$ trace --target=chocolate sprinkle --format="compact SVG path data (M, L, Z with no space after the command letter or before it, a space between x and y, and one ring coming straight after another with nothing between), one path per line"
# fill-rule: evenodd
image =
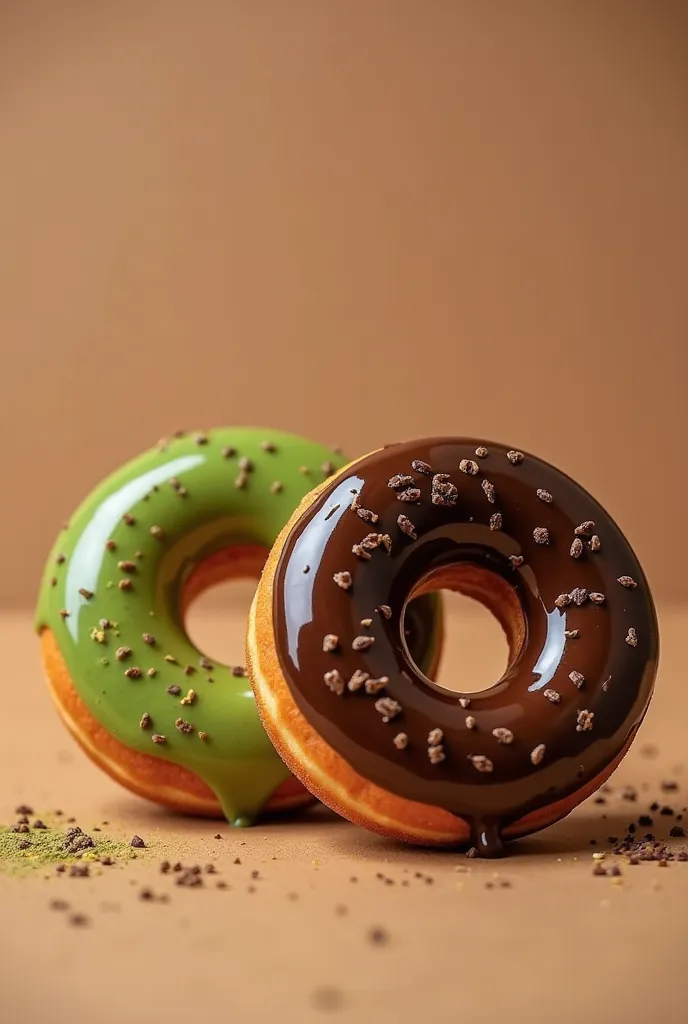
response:
M325 673L323 677L325 683L332 692L339 696L343 695L344 689L344 681L339 671L334 669Z
M469 755L468 759L476 770L483 773L492 772L493 770L493 763L489 758L483 755Z
M499 727L492 730L492 735L497 739L499 743L507 745L512 743L514 738L513 732L507 728Z
M401 490L413 485L415 481L413 477L407 474L397 474L389 479L388 483L388 487L394 490Z
M413 503L411 502L416 502L420 499L421 493L420 489L414 487L410 487L397 493L397 497L399 501Z
M481 485L487 499L491 504L495 504L495 496L496 492L495 487L490 481L484 479Z
M396 701L388 697L377 699L374 706L376 711L382 715L382 720L385 724L390 721L402 712L402 706Z
M402 514L397 517L397 523L402 532L413 540L417 539L415 528L409 519L404 515Z
M577 720L576 731L579 732L588 731L592 730L593 726L594 713L587 710L581 710L577 712Z
M546 748L545 744L539 744L532 750L530 755L530 759L533 765L537 766L541 763L544 757L546 752Z
M489 523L490 530L494 531L502 529L503 523L503 518L502 513L498 512L491 515Z

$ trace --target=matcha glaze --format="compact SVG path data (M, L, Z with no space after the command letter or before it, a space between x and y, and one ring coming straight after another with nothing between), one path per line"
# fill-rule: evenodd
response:
M202 561L233 546L248 545L269 549L303 495L346 461L337 451L282 432L242 428L177 436L161 443L108 477L83 503L58 538L49 557L41 587L36 622L38 632L47 627L54 633L75 689L95 718L119 741L132 749L182 765L199 776L213 790L228 820L237 826L251 822L278 786L291 776L261 727L248 680L225 665L209 662L186 635L180 604L186 581Z

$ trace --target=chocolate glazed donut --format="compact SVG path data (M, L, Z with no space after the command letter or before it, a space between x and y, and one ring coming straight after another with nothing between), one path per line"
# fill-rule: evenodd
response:
M249 633L248 653L259 710L275 744L295 772L316 794L349 818L387 835L439 845L469 841L485 856L500 854L503 840L535 831L564 816L607 777L625 754L648 708L658 661L658 629L653 601L639 561L616 523L580 485L541 459L491 443L466 439L438 438L389 446L347 466L306 499L278 540L257 593ZM447 691L425 675L413 661L404 637L405 610L413 597L441 588L456 589L484 603L501 622L509 641L509 663L502 677L485 691L468 694ZM274 728L280 695L292 705L281 716L292 719L292 736Z

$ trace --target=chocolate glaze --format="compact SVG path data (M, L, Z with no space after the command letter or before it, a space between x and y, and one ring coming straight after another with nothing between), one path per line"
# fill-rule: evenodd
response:
M289 534L277 569L274 591L275 626L281 667L297 706L317 732L362 776L398 796L443 808L469 822L475 847L485 856L500 852L502 830L533 811L566 798L591 781L622 752L639 725L650 701L658 659L658 629L653 601L638 559L615 522L581 486L546 462L527 454L520 461L502 445L470 439L439 438L392 445L360 460L332 480ZM413 660L403 634L408 600L431 573L437 579L458 565L481 581L472 592L494 608L511 637L511 660L503 676L484 692L463 695L446 691L427 678ZM325 684L323 675L335 668L347 682L356 669L390 680L381 692L370 696L363 689L338 695ZM415 459L430 466L458 491L455 505L433 504L433 480ZM351 551L370 532L390 535L391 552L382 543L364 560ZM404 486L421 490L418 501L403 500L387 482L398 473L414 478ZM428 753L428 734L441 728L444 759L433 764ZM375 706L380 697L391 697L403 709L387 723ZM372 526L350 508L353 499L380 517ZM369 649L352 650L354 637L370 634L376 641ZM337 651L323 651L322 637L329 632L340 637ZM349 571L353 584L345 591L333 581L334 573ZM490 759L492 771L478 771L470 759L477 754ZM397 524L400 514L408 517L418 538L414 540ZM500 744L492 730L510 729L514 741ZM593 712L592 728L581 728L580 711ZM578 600L559 608L556 598L573 592ZM530 756L541 743L547 749L538 764ZM401 731L409 738L402 750L392 742ZM501 529L489 529L494 513L502 513ZM585 677L579 689L569 676L572 671ZM637 646L627 643L629 628L637 632ZM375 610L383 604L392 610L389 618ZM633 579L635 588L618 583L621 576ZM460 697L471 697L469 710L461 707ZM467 472L458 469L462 460L472 460ZM484 581L494 582L493 598ZM575 532L587 520L595 525ZM579 630L575 640L564 633ZM465 725L469 714L476 727Z

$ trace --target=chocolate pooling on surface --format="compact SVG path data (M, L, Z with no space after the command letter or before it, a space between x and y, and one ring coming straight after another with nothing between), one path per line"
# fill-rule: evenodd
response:
M588 785L627 748L648 706L658 659L657 623L651 595L637 558L614 521L584 489L550 465L530 455L488 442L439 438L390 446L355 463L328 484L293 528L282 551L274 586L275 632L282 671L299 710L325 740L360 776L400 797L442 808L470 823L473 847L486 856L500 853L502 834L530 813L565 800ZM418 597L443 588L456 589L484 603L500 619L510 645L509 666L489 689L468 695L443 689L414 663L406 630L414 620ZM364 508L376 515L376 536L394 538L391 546L363 544L360 518L346 513L353 490ZM332 633L340 639L338 650L323 650L323 637ZM360 635L360 622L371 617L370 644ZM335 687L322 684L326 674L337 672ZM380 692L365 682L386 680ZM307 576L300 570L305 560L312 568ZM370 557L357 557L356 546Z

